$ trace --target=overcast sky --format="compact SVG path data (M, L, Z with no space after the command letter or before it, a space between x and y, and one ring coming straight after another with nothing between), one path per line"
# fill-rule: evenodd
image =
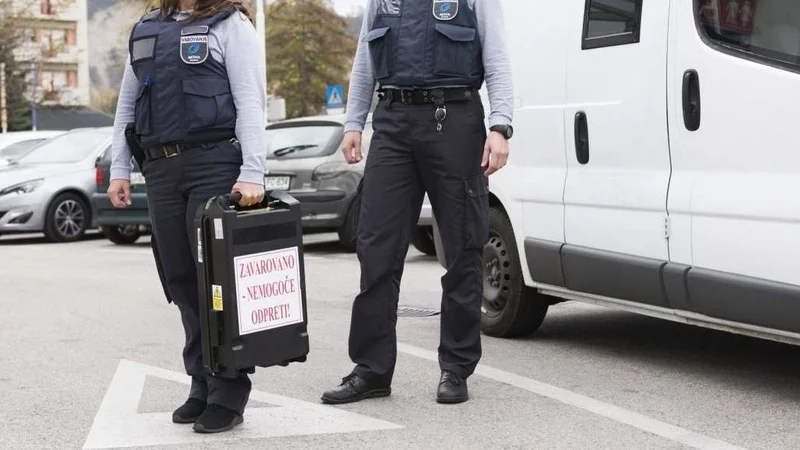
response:
M347 14L353 10L359 7L364 7L366 4L366 0L333 0L334 6L338 13L343 14Z

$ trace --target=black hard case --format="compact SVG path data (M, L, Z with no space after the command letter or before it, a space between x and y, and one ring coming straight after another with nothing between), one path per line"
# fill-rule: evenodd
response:
M240 372L252 372L256 367L285 366L293 362L305 362L309 352L308 323L302 238L301 214L299 202L284 192L275 191L265 196L264 202L253 209L243 210L235 206L238 193L213 197L198 208L194 221L197 238L197 267L199 292L203 365L215 376L233 378ZM242 335L239 334L238 310L236 296L234 257L260 253L297 246L303 318L302 322ZM222 286L222 311L213 310L213 285ZM222 223L221 239L214 227Z

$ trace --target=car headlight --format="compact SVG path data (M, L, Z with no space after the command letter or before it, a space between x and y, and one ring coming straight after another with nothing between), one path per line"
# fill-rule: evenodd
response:
M11 194L23 194L32 192L45 180L41 179L36 179L17 184L6 188L0 191L0 196L3 196Z
M320 165L315 168L312 174L312 180L317 181L331 179L338 177L352 170L351 166L343 162L328 162Z

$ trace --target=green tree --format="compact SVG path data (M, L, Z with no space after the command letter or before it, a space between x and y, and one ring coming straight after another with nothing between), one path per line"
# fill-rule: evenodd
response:
M267 68L270 91L286 100L286 118L319 114L326 108L325 87L329 84L346 84L358 40L351 35L347 20L336 13L325 0L277 0L266 10Z
M13 18L0 18L0 62L5 64L5 78L6 106L8 131L18 131L30 129L31 125L31 107L30 100L26 97L27 85L25 77L28 67L24 67L22 63L15 58L14 51L22 41L23 35L17 26L17 20Z

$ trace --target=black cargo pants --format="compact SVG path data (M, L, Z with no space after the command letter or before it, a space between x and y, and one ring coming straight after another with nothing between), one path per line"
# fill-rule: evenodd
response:
M147 197L155 243L154 254L160 269L159 274L167 299L178 307L185 333L183 355L185 370L192 378L189 396L210 403L215 403L242 413L249 398L251 383L248 376L243 373L236 379L227 379L208 375L203 365L200 326L197 271L196 265L197 241L194 225L194 217L199 205L212 196L230 193L239 175L242 158L238 145L227 141L195 147L173 157L146 160L141 169L147 184Z
M427 192L441 233L447 272L442 278L441 321L439 360L441 369L450 370L465 378L473 373L481 355L480 329L482 292L482 249L488 238L488 188L481 162L486 136L483 107L476 93L472 100L446 103L447 114L439 132L434 117L436 106L432 104L406 104L386 98L381 99L373 115L374 130L361 187L361 201L357 235L357 254L361 264L361 289L353 304L348 354L357 365L353 373L380 382L391 383L396 360L396 327L399 290L411 233L418 220L425 192Z

